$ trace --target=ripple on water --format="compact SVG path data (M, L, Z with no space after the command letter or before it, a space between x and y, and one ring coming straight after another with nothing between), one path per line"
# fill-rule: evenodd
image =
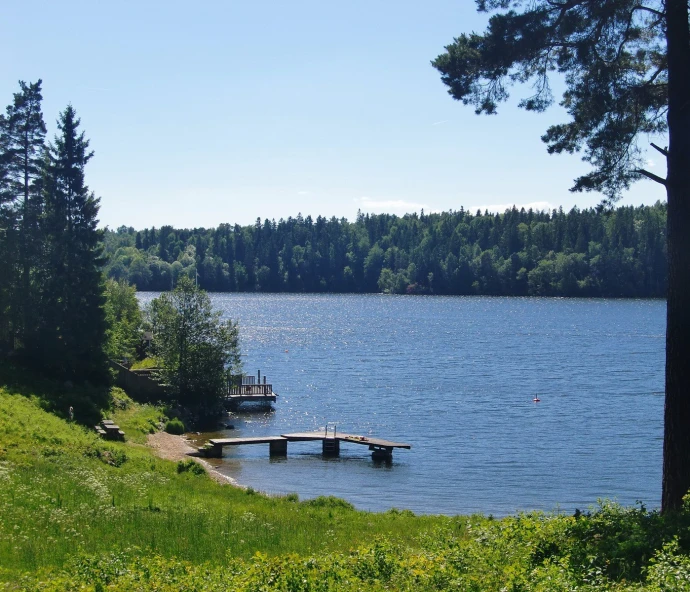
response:
M640 499L650 507L659 506L661 474L665 311L664 301L462 297L392 297L377 295L303 295L211 294L214 306L239 323L246 371L265 373L280 396L273 412L239 413L230 421L236 426L227 436L254 436L323 428L327 422L335 422L340 430L411 442L411 451L396 451L392 464L373 463L366 447L343 443L341 458L324 460L315 443L290 444L287 459L269 459L267 446L246 446L227 451L221 469L239 482L270 493L298 492L303 498L325 495L341 496L363 509L409 508L418 513L510 513L517 510L586 508L605 496L629 505ZM539 393L540 403L531 401Z

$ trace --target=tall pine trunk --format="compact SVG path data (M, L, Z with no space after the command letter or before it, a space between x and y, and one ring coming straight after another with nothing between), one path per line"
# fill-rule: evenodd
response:
M662 512L681 509L683 496L690 490L690 41L687 0L667 0L666 8L669 84L668 88L669 102L668 116L669 134L667 181L668 211L668 282L666 360L666 391L664 415L664 449L662 495Z

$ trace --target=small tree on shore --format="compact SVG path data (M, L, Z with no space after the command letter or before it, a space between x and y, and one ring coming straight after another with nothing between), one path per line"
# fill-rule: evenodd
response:
M119 360L127 359L132 360L136 359L137 348L141 342L142 315L137 300L135 286L131 286L125 281L117 281L110 279L105 283L105 311L107 327L106 332L106 353L110 359Z
M160 377L169 388L173 401L190 410L203 421L213 418L222 410L222 396L225 390L227 372L236 373L240 367L238 325L230 320L222 321L220 312L213 311L210 299L206 292L198 288L189 278L181 276L174 291L163 294L151 302L145 312L153 333L152 349L161 364Z

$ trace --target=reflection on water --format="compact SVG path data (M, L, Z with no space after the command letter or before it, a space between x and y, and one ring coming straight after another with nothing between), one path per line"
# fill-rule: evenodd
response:
M665 303L661 301L586 300L466 297L395 297L391 296L214 294L211 300L225 315L239 321L246 372L264 372L279 395L274 411L238 412L227 421L235 426L221 437L258 436L323 429L327 422L336 422L339 431L408 442L412 450L395 450L391 464L373 461L366 446L342 443L340 458L323 459L320 442L289 443L287 458L269 459L267 444L227 448L219 469L244 485L272 493L298 492L301 498L328 495L343 497L362 509L408 508L418 513L469 513L477 511L499 515L521 510L586 508L604 496L629 505L640 499L653 508L660 502L663 395Z

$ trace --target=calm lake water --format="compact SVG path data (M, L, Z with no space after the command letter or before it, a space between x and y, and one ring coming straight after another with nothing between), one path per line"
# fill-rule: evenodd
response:
M301 499L324 495L340 496L361 509L381 511L394 507L421 513L466 514L476 512L498 515L533 509L570 512L594 505L599 498L615 499L626 506L640 500L651 508L659 506L662 462L665 302L646 300L597 300L469 297L406 297L375 295L297 295L213 294L213 305L240 323L245 372L266 374L280 398L271 412L238 412L229 419L236 429L222 433L225 437L258 436L319 429L333 422L339 431L411 443L413 449L394 451L392 464L373 462L366 447L343 443L339 459L323 459L319 443L290 443L286 459L269 459L267 445L227 448L218 469L247 486L276 495L297 492ZM144 292L139 298L146 302L155 295Z

